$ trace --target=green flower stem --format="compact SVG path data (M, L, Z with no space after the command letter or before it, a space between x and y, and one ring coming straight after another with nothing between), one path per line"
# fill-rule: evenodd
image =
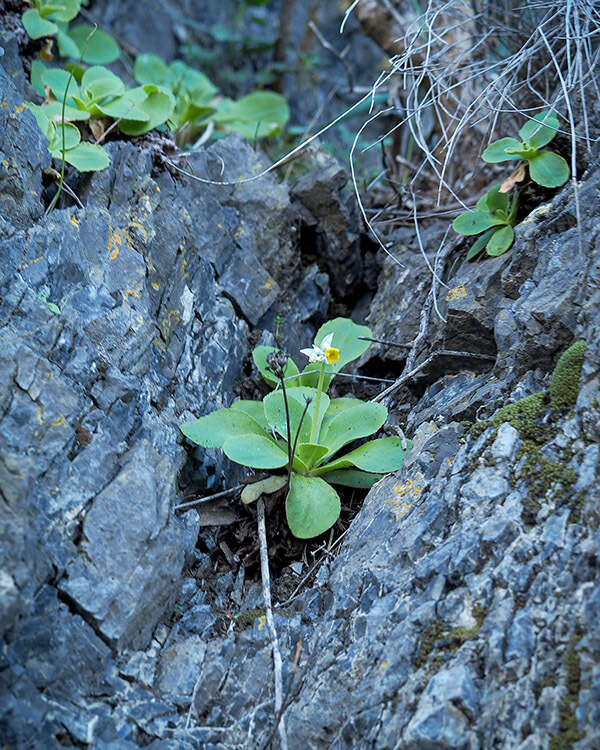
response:
M320 402L324 379L326 363L324 360L321 364L321 368L318 382L314 413L309 441L311 444L315 441L319 410Z

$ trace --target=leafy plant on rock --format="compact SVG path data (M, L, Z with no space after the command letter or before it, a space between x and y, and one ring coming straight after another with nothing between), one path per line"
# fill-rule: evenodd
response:
M452 226L456 232L467 236L481 234L470 249L467 255L467 261L475 258L485 248L488 255L493 256L500 256L509 249L514 240L514 227L516 220L519 192L515 191L511 200L507 194L500 192L501 185L496 185L478 200L475 210L465 212L455 219Z
M380 403L367 403L355 398L330 398L327 394L328 385L344 365L360 356L370 345L358 336L370 336L370 329L343 318L336 318L323 325L317 333L313 347L302 351L310 358L302 373L290 357L273 347L258 347L254 352L254 360L269 385L276 388L260 401L240 400L225 408L181 425L181 431L193 442L207 448L220 448L232 460L250 468L288 473L286 481L277 483L286 485L286 518L292 534L300 538L311 538L324 532L335 523L340 513L340 498L332 485L369 488L386 473L399 469L409 448L399 437L380 438L363 444L344 454L338 455L348 444L377 432L386 421L387 408Z
M156 83L169 88L175 99L175 107L169 123L178 134L180 143L191 140L197 132L212 123L217 130L225 133L236 132L249 139L271 137L280 134L289 117L289 109L286 101L281 95L270 91L255 91L237 101L217 96L218 90L206 76L181 61L175 61L168 65L158 56L144 53L137 58L134 68L134 76L139 83Z
M542 186L551 188L563 185L569 177L569 168L564 158L551 150L542 150L555 136L559 127L558 118L554 112L546 111L538 114L526 123L519 131L520 141L515 138L509 137L502 138L490 144L485 150L482 155L483 160L489 163L496 163L518 159L523 161L528 166L530 176L533 181Z
M34 0L34 7L25 11L22 16L22 22L30 38L35 39L51 37L56 37L60 56L81 59L86 63L95 64L105 64L115 61L120 55L120 49L114 38L102 30L96 29L92 39L88 39L94 27L87 24L81 24L73 28L69 28L69 24L80 12L81 0Z

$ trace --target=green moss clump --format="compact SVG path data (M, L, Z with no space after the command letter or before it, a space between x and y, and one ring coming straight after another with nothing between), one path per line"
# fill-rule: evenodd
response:
M544 405L546 392L542 392L530 395L514 403L504 406L493 416L492 421L495 427L500 427L504 422L508 422L516 429L520 432L523 437L538 440L539 438L540 426L537 422L538 418L544 410Z
M573 406L576 402L579 389L579 381L587 344L585 340L579 340L573 344L561 355L553 372L550 385L550 397L553 408L558 409Z
M425 665L429 656L435 647L435 643L443 637L444 633L444 624L442 620L437 620L422 632L419 651L416 657L415 662L416 667L419 668Z
M420 648L415 661L417 668L423 666L428 660L431 653L435 652L431 660L434 666L438 667L447 660L443 652L455 653L466 641L474 639L482 625L488 610L478 605L473 608L472 612L477 624L473 628L458 627L448 629L443 620L437 620L424 631L421 637Z
M578 704L581 678L580 659L575 649L579 636L571 639L569 647L564 654L563 661L566 671L566 687L567 693L562 703L560 711L560 718L561 722L559 731L550 739L549 750L566 750L573 747L574 743L584 738L586 733L580 732L575 712Z

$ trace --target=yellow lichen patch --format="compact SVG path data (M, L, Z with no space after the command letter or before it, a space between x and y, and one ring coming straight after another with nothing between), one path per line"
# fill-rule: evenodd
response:
M266 617L265 615L261 615L258 619L258 630L260 631L264 629L266 621Z
M264 288L267 290L271 290L274 286L276 282L275 281L270 275L265 283Z
M38 404L36 417L39 424L39 425L43 425L45 422L43 418L43 411L42 406Z
M422 489L412 480L407 480L404 484L396 486L393 491L395 496L389 502L392 507L392 511L394 514L397 521L409 512L413 504L411 501L417 500L420 496Z
M142 205L148 213L152 213L152 207L150 199L148 195L144 194L142 196L140 201Z
M539 217L545 215L550 209L553 203L549 203L543 204L534 209L523 221L522 224L525 225L530 223L535 220Z
M390 660L385 660L381 662L377 668L376 673L379 673L386 670L389 666L390 664Z
M166 340L168 340L172 326L178 324L181 319L181 314L179 309L171 309L167 315L162 321L161 326L163 337Z
M107 247L109 254L110 259L113 260L118 256L120 246L122 246L122 240L120 235L117 231L113 230L112 226L109 226L109 235Z
M26 269L32 265L44 259L44 255L43 254L29 261L25 261L25 257L23 257L18 267L18 270L21 271Z
M181 260L181 278L183 282L189 278L189 274L187 272L187 262L183 257Z
M79 222L76 217L72 216L69 216L69 220L73 227L74 226L75 228L79 228Z
M9 163L7 159L3 159L2 162L3 166L6 168L10 167L9 166Z
M129 221L129 226L137 229L143 238L144 243L147 243L148 238L147 231L143 225L138 221L133 219ZM127 243L130 244L130 239Z
M460 285L449 291L446 297L446 301L454 301L463 298L467 296L467 292L464 285Z
M128 290L123 290L122 293L124 295L137 297L139 298L140 297L140 293L138 291L130 289L126 289Z
M154 290L158 290L159 288L159 284L156 282L151 282L151 285Z
M14 107L14 111L17 112L22 112L24 111L26 107L26 103L24 101L21 105L17 105Z
M64 416L61 416L56 419L49 425L52 427L57 427L63 424L65 424L65 420Z
M165 356L166 352L166 347L162 341L161 341L157 338L156 337L153 341L154 345L159 349L163 357Z

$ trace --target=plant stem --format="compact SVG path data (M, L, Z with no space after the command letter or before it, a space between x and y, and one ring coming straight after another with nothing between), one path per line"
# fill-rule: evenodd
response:
M280 382L283 394L285 412L286 416L287 438L288 464L288 489L289 487L289 477L291 473L291 466L293 461L291 429L290 420L290 415L284 376L282 371L280 378Z
M321 364L321 368L317 388L317 392L310 436L309 443L313 443L316 435L320 402L324 379L326 362L324 360Z
M66 86L62 102L61 115L62 142L61 155L61 172L57 191L53 199L46 212L47 215L53 210L57 203L63 187L65 167L65 112L67 95L69 86L74 76L74 66L72 66ZM80 57L77 64L80 64L86 51L90 39L97 29L97 24L94 24L94 27L87 37Z

